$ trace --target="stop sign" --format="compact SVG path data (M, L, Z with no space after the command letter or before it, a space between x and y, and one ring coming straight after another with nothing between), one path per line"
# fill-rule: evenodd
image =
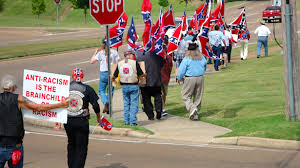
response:
M56 4L60 4L61 0L54 0Z
M123 0L89 0L90 6L90 13L91 15L99 24L104 25L114 24L124 12L124 4Z

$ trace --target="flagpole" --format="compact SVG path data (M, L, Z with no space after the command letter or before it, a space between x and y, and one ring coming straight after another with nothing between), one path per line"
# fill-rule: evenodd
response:
M110 76L111 74L111 68L110 64L111 66L110 53L110 40L109 31L109 27L110 26L106 25L107 41L106 40L107 46L107 56L108 72L108 86L109 102L109 115L111 119L112 117L112 88Z

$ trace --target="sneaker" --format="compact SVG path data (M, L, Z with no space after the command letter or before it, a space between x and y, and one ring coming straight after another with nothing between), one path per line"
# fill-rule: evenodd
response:
M103 113L105 113L109 114L109 105L110 104L106 103L103 110Z
M194 120L195 116L196 114L197 116L197 109L194 109L191 113L189 117L190 120Z
M167 110L163 109L162 114L162 116L167 116L168 115Z
M198 114L196 114L193 119L194 120L198 120L199 118L198 119Z
M139 124L134 123L132 124L129 125L131 126L137 126Z
M257 56L257 58L260 58L260 56Z

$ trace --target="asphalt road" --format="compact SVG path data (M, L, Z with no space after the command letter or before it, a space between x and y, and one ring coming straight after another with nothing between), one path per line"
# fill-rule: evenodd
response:
M24 69L34 70L38 71L54 73L67 75L71 75L72 69L75 67L81 67L86 72L85 74L84 81L87 81L89 84L93 82L97 84L97 79L99 79L99 63L94 64L90 64L89 61L95 50L96 49L85 49L87 50L74 51L56 54L36 57L27 57L20 59L16 59L6 60L0 61L0 77L2 77L6 74L10 74L16 77L18 81L17 82L17 87L18 85L17 92L22 94L22 89L23 73Z
M170 168L193 168L197 167L202 168L286 168L294 168L299 167L299 163L300 155L299 151L273 150L258 148L231 146L223 146L203 144L195 144L187 142L181 142L154 140L132 139L124 139L116 137L111 137L91 136L90 139L86 168ZM50 130L37 129L26 134L24 143L25 153L24 168L60 168L67 167L66 155L67 153L67 139L64 132Z
M20 58L0 61L0 78L6 74L10 74L16 76L18 80L18 92L21 93L22 89L22 82L23 70L27 69L69 75L74 67L82 67L85 71L85 76L84 81L88 82L88 84L97 83L97 79L99 78L99 66L97 62L94 66L88 63L95 49L84 49L86 50L75 51L53 54L51 55ZM104 28L96 29L79 29L80 31L64 33L57 35L45 36L45 32L39 29L25 28L0 28L0 34L1 38L0 42L0 46L33 43L38 43L52 41L57 41L69 39L73 39L93 37L97 37L102 34L104 34ZM241 6L246 6L248 27L252 33L258 25L257 20L261 16L261 12L269 2L263 1L255 2L244 2L237 5L226 8L226 15L225 17L228 24L233 18L239 15ZM119 50L120 57L122 56L123 50L128 47L124 44ZM281 35L280 28L281 28L280 24L275 24L278 28L276 33ZM250 42L254 43L257 37L252 34ZM137 29L141 31L143 30L143 25L139 25Z
M0 34L1 38L0 43L0 47L9 46L21 45L41 43L60 41L69 40L74 40L90 38L96 38L101 37L102 39L106 35L106 31L105 27L101 26L101 28L99 25L99 28L60 28L68 30L68 32L54 33L47 31L50 28L24 28L4 27L0 27ZM137 31L142 32L143 32L144 26L142 25L137 25L136 27ZM51 28L51 30L55 30L55 28ZM127 24L129 25L130 23Z

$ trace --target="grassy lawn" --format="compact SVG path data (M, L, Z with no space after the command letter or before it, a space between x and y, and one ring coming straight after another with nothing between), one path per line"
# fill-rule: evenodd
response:
M95 47L99 46L100 42L100 38L90 38L88 39L74 40L70 40L54 42L42 43L36 44L22 45L16 46L0 47L0 60L3 59L18 57L30 56L34 55L47 54L61 52L65 51L82 49L87 48Z
M4 10L0 15L0 26L6 26L29 27L37 27L37 17L31 13L31 1L27 0L15 0L13 1L6 1L4 8ZM99 27L99 25L88 13L87 17L87 24L84 23L84 15L82 9L72 9L70 1L62 1L60 8L60 17L59 26L62 27ZM40 16L41 27L56 27L56 6L52 0L48 1L45 1L46 5L46 12ZM136 24L143 24L140 8L141 8L142 0L125 0L125 11L130 19L133 15ZM169 3L173 5L174 12L176 17L180 17L182 15L185 8L185 4L181 3L177 0L169 0ZM152 6L152 21L154 22L158 19L160 7L159 8L158 1L160 0L151 0ZM195 9L200 6L204 2L196 1L196 0L192 3L188 4L187 13L190 17L193 14ZM226 6L231 6L242 2L244 1L238 1L236 2L230 2L226 3ZM164 7L163 11L167 11L169 9Z
M270 57L257 59L255 58L235 63L218 73L211 75L205 77L205 89L199 118L203 121L222 126L234 130L223 136L246 136L295 140L300 140L300 122L290 122L285 120L285 96L283 72L283 59L279 51L273 51L269 53ZM166 106L169 113L185 117L189 117L181 98L181 86L170 88ZM250 46L250 50L253 50L255 46ZM238 52L235 48L233 53Z

